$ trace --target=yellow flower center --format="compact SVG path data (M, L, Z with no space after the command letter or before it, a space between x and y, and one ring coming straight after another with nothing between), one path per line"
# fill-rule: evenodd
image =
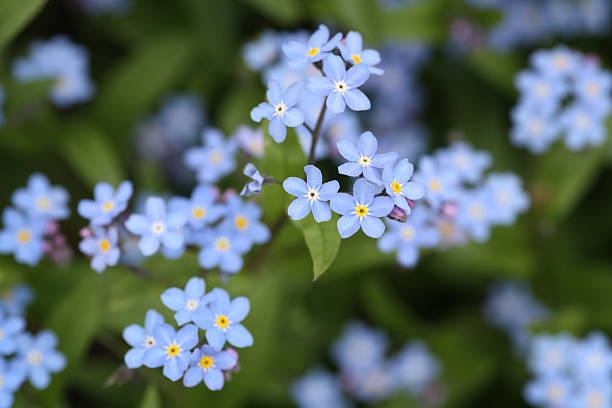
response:
M229 325L229 321L227 317L223 315L219 315L216 319L216 323L218 327L224 329L228 327Z
M215 246L218 252L225 252L229 250L230 246L230 242L227 238L223 237L219 237L215 242Z
M154 234L160 235L164 232L165 228L164 224L160 221L159 222L155 222L152 226L152 230Z
M115 204L113 201L107 201L102 205L102 209L104 212L108 212L112 210L114 208Z
M20 244L24 244L28 243L31 239L31 232L27 229L20 229L17 233L17 242Z
M43 197L39 197L37 201L37 207L42 210L46 210L50 208L51 204L51 200L47 197L45 196L41 196Z
M415 232L413 227L411 226L405 226L401 231L401 238L406 241L409 241L413 239L415 235Z
M369 157L363 156L357 161L363 166L369 166L371 163L371 161Z
M363 205L358 205L355 210L355 212L358 216L363 217L367 215L368 214L368 210L367 206Z
M308 52L308 56L311 57L316 56L321 51L318 48L314 47L312 48L310 48Z
M432 180L431 180L429 184L431 190L435 191L436 192L440 191L442 189L442 185L440 181L436 179Z
M402 188L401 184L399 182L395 181L391 184L392 189L396 194L401 192Z
M192 213L193 218L198 220L204 218L205 214L206 216L206 210L202 207L198 206L193 208Z
M177 356L180 352L181 351L180 347L176 344L171 344L173 345L168 346L166 352L167 350L167 354L171 357L173 357Z
M223 153L218 150L214 150L210 153L209 157L210 161L214 164L217 165L221 163L223 159Z
M111 244L109 240L107 239L101 239L99 242L99 247L102 252L106 252L110 250L111 248Z
M355 54L351 56L351 58L354 62L355 64L359 64L361 63L361 59L359 55Z
M37 350L31 350L27 355L26 357L28 362L32 365L39 365L42 363L43 357L41 352Z
M243 215L241 214L242 215L237 215L234 219L234 223L237 229L241 230L242 231L246 230L248 227L249 222L247 218Z
M213 365L213 360L211 357L207 356L203 356L200 361L199 364L203 369L207 369L212 367Z

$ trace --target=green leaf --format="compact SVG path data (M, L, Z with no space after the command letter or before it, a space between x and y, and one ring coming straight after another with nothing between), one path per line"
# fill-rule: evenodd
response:
M427 42L440 42L446 37L446 25L444 21L444 13L448 5L445 0L428 0L409 5L400 10L394 10L386 11L383 17L384 21L381 25L384 37L389 38L412 39Z
M2 48L15 36L16 36L27 23L36 16L46 2L46 0L4 0L0 2L0 48Z
M141 403L140 402L139 408L161 408L162 406L160 397L156 387L152 386L148 386L145 393Z
M295 23L300 17L301 11L303 8L299 0L285 0L281 1L275 0L244 0L244 2L255 8L268 17L280 23Z
M380 41L382 23L380 10L375 0L320 0L312 3L312 9L319 19L328 19L331 15L349 30L359 31L369 43L374 43Z
M341 239L336 227L336 217L333 217L329 222L317 223L310 215L304 220L293 223L303 232L304 238L312 259L313 269L313 280L317 280L333 263L339 251Z
M63 144L62 154L74 171L82 180L86 184L90 187L101 181L105 181L115 185L119 184L124 178L122 169L118 158L117 153L106 136L97 128L92 125L91 124L78 124L67 130Z

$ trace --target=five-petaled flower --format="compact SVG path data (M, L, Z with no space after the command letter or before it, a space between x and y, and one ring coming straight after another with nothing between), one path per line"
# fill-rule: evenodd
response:
M368 67L370 74L381 75L385 72L381 69L374 66L381 62L380 52L372 49L363 49L363 42L361 34L351 30L346 36L345 40L339 43L338 47L344 60L349 62L354 65L363 64Z
M296 127L302 125L305 119L304 114L299 108L295 107L299 100L300 92L300 84L296 82L290 85L284 92L280 84L275 81L269 81L267 95L268 102L263 102L251 110L250 117L256 122L260 122L264 118L269 119L269 132L273 139L278 143L282 143L286 137L286 127Z
M45 229L45 221L42 219L29 219L14 209L12 208L6 208L3 213L3 220L4 228L0 233L0 253L4 254L13 253L16 261L33 266L39 262L43 255L43 237Z
M305 218L311 211L317 223L331 220L331 211L328 202L331 198L337 194L339 189L339 183L335 180L330 181L322 184L322 173L318 168L312 165L308 165L303 168L306 174L306 181L296 177L289 177L283 183L283 187L287 193L297 197L289 206L288 211L289 216L294 220L299 220Z
M90 220L91 224L95 226L107 225L117 216L123 212L127 207L128 202L132 195L133 191L133 187L131 181L124 181L119 186L115 192L109 183L101 182L97 184L94 189L94 200L84 199L79 202L78 207L78 213L83 217Z
M222 389L225 381L223 371L232 369L237 363L237 355L229 351L220 351L208 345L204 345L199 349L194 350L190 359L190 367L186 372L183 381L185 386L191 387L195 386L203 381L209 389L214 391Z
M57 344L57 336L51 331L45 330L34 336L28 333L23 333L18 340L18 361L16 364L16 368L26 373L28 379L33 386L38 389L43 389L47 387L50 381L50 373L55 373L61 371L66 365L66 358L62 353L56 350Z
M420 183L409 181L413 174L414 168L413 164L407 159L403 159L394 166L389 166L385 167L382 174L382 178L387 194L393 198L395 205L401 208L409 215L412 210L407 200L417 200L422 198L425 194L425 187Z
M147 350L155 345L156 341L153 332L155 325L164 323L164 319L162 315L153 309L149 309L146 313L144 327L136 324L131 324L124 329L122 335L125 340L132 348L125 354L124 361L127 367L131 369L141 367L144 362L144 357Z
M170 325L157 323L153 329L153 336L155 340L155 345L149 348L144 355L144 365L150 368L155 368L163 366L163 374L172 381L176 381L181 378L188 367L189 360L192 349L198 344L198 331L197 327L191 324L186 325L177 331Z
M85 254L92 257L91 262L92 269L99 273L103 272L107 266L113 266L117 264L121 253L118 244L119 234L117 228L111 227L107 230L101 227L92 227L92 237L86 238L79 243L79 249Z
M397 158L397 153L393 152L382 154L376 154L378 146L376 137L370 132L366 130L359 138L357 147L353 142L346 138L341 139L337 144L339 153L349 162L341 165L337 168L339 173L353 177L357 177L362 174L367 180L376 184L381 184L381 178L378 170L392 164Z
M342 33L337 33L330 40L329 35L329 30L326 26L321 24L317 30L309 38L307 43L296 41L290 41L282 45L283 51L288 58L288 63L291 68L296 69L303 69L310 63L319 61L329 54L337 45L342 37Z
M179 326L192 322L197 310L200 305L205 306L208 302L207 297L204 296L206 287L204 279L196 277L189 279L184 290L174 287L168 289L161 294L161 299L165 306L176 312L175 319Z

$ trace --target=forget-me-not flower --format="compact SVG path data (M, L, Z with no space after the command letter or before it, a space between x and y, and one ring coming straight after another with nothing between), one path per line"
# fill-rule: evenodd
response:
M186 372L183 381L184 385L188 387L192 387L197 385L202 382L211 390L216 391L222 389L225 381L223 371L232 369L237 363L237 354L227 351L220 351L208 345L205 345L200 348L193 351L190 360L190 367Z
M23 284L17 284L5 291L0 296L0 308L9 315L23 315L28 305L32 302L34 295L30 286Z
M514 173L507 172L505 173L491 173L488 175L483 188L487 190L491 196L492 206L490 210L492 219L496 224L507 225L513 224L516 220L518 214L526 210L530 204L530 198L523 188L521 179Z
M346 408L351 406L343 395L340 382L337 377L329 373L318 368L311 370L292 384L291 389L291 396L299 408L318 408L323 407Z
M104 271L107 266L114 266L118 263L121 252L118 246L119 233L116 227L111 227L107 230L101 227L92 227L93 236L83 239L79 244L79 249L85 254L92 257L90 265L96 272L100 273Z
M241 323L249 313L250 305L248 298L240 297L231 300L228 294L224 289L216 288L211 292L210 303L206 306L200 308L194 319L198 327L206 331L206 338L210 346L219 350L222 349L226 341L233 346L241 348L253 346L253 338L251 334Z
M124 361L127 367L132 369L141 367L144 363L144 357L147 350L156 345L156 340L153 333L154 327L158 324L163 324L164 320L163 316L153 309L149 309L146 313L144 327L136 324L131 324L124 329L122 335L124 339L132 348L124 355Z
M158 197L149 197L145 204L145 214L131 214L125 224L126 228L133 234L140 236L139 248L145 256L153 255L159 248L162 245L170 250L179 250L184 244L184 238L183 229L187 220L184 214L180 213L167 213L166 209L166 205L163 199Z
M203 103L197 95L187 94L174 95L165 100L160 109L159 116L160 123L168 141L181 147L194 142L204 125L205 120Z
M379 196L375 197L376 187L364 179L359 179L354 183L353 190L353 195L345 193L339 193L332 198L330 202L332 210L341 215L337 223L338 230L342 238L347 238L353 235L361 228L366 235L373 238L379 238L383 233L385 229L385 225L379 218L386 217L392 210L394 206L394 202L390 197L384 196Z
M314 94L327 97L326 106L333 113L339 113L344 112L346 105L353 111L362 111L369 110L371 106L370 99L358 88L366 82L369 76L369 71L367 67L361 64L353 66L347 71L344 62L341 57L334 55L328 55L323 62L323 72L326 76L315 76L308 78L307 87Z
M264 178L256 167L253 163L247 163L243 170L243 174L248 177L252 179L252 181L248 182L243 188L240 194L242 196L248 197L254 194L259 194L261 191L264 182Z
M202 133L203 147L194 147L187 150L184 157L184 164L190 169L196 171L197 178L200 182L207 183L214 183L233 171L235 167L235 163L234 154L237 148L236 143L233 139L226 139L218 129L212 128L207 128Z
M543 376L561 374L570 368L573 362L573 352L575 348L576 339L567 333L554 336L550 335L540 335L535 338L531 346L529 358L529 365L531 369L535 374Z
M339 173L353 177L357 177L362 174L367 180L377 184L381 184L381 178L378 170L392 164L397 158L397 154L393 152L382 154L376 154L378 147L378 143L376 138L370 131L365 131L359 138L357 145L348 138L341 139L337 144L338 152L349 162L341 165L337 168Z
M263 157L264 149L264 136L261 127L253 129L246 125L242 125L237 127L234 133L234 137L243 151L249 155L258 158Z
M467 232L467 234L477 242L482 242L487 241L490 235L490 231L493 221L491 210L493 206L491 196L486 189L483 188L472 191L466 192L462 194L458 201L458 206L459 210L456 219L457 225Z
M603 116L607 115L610 111L612 103L611 97L612 85L612 75L608 72L601 69L597 66L579 71L581 74L576 77L575 90L578 101Z
M56 350L58 340L56 335L49 330L45 330L36 335L32 335L29 333L23 333L18 340L18 363L15 364L19 369L24 370L29 381L36 389L45 389L50 384L50 374L62 371L66 365L66 358L62 353Z
M342 371L362 371L370 368L376 365L383 360L389 344L388 338L383 331L371 328L359 322L351 322L344 327L341 337L334 342L331 347L331 351L332 357Z
M491 154L485 151L476 151L469 143L463 142L455 142L447 148L440 149L436 155L437 158L442 165L447 166L458 173L461 179L469 183L475 183L479 181L485 171L491 166L492 162Z
M204 279L196 277L192 277L187 283L184 290L174 287L168 289L161 294L161 299L165 306L176 312L174 317L178 325L181 326L187 323L192 322L198 308L201 303L204 307L208 301L204 296L206 285Z
M552 143L558 138L560 129L560 124L553 120L553 116L549 113L543 110L525 106L519 106L511 111L511 117L513 121L513 126L511 130L511 139L514 145L526 147L531 153L540 154L548 150Z
M17 347L16 339L19 336L25 327L25 322L23 318L19 316L13 316L7 315L0 307L0 355L9 355L16 351Z
M585 378L596 378L594 377L607 378L612 372L612 350L606 336L601 333L591 333L586 339L576 345L574 356L574 364L579 374Z
M64 219L68 217L70 212L67 206L69 197L67 192L64 188L57 186L52 186L46 176L40 173L34 173L29 177L26 188L20 188L15 191L11 198L12 202L18 209L22 210L31 217L58 220Z
M565 406L569 402L572 395L572 381L567 377L560 374L539 377L531 381L526 385L524 394L528 403L538 406L547 407L560 407Z
M459 176L457 172L453 171L448 167L442 165L432 157L426 156L420 158L418 170L415 174L413 180L422 184L426 187L426 191L425 198L434 209L438 209L444 201L452 201L457 198L459 185Z
M287 57L289 66L294 69L303 69L310 63L319 61L329 54L330 51L334 49L342 37L342 33L337 33L330 39L329 29L325 25L321 24L317 30L309 38L307 43L296 41L288 41L282 45L283 51Z
M260 221L262 214L262 210L256 202L252 201L244 201L238 196L233 196L227 200L226 209L227 207L227 215L222 224L225 228L235 232L238 236L247 238L249 243L248 251L252 244L262 244L266 242L270 239L270 231L268 227Z
M24 374L16 365L15 359L8 361L4 359L0 358L0 408L9 408L13 406L14 398L14 394L20 387L23 383L24 379Z
M578 151L583 149L587 146L597 147L603 144L607 135L607 131L603 117L598 114L597 111L587 105L573 104L566 109L561 119L561 124L565 131L565 137L564 141L567 148L573 151Z
M45 221L42 219L29 219L11 207L4 209L3 216L4 229L0 233L0 254L14 253L15 261L33 266L39 262L43 255L43 238L45 230Z
M361 34L357 32L351 31L346 36L345 40L339 43L338 47L344 60L349 62L354 65L363 64L368 67L370 74L381 75L385 72L381 69L374 66L381 62L380 52L372 49L363 49L363 42Z
M285 127L296 127L304 124L304 114L301 109L295 106L298 103L300 95L300 84L296 82L283 91L281 85L275 81L270 81L268 85L268 90L266 96L269 102L263 102L251 110L250 117L256 122L260 122L264 118L269 119L269 132L272 137L277 143L281 143L285 140L287 131Z
M168 207L170 212L183 214L187 220L187 223L195 230L200 230L205 226L213 223L219 220L225 214L225 207L221 204L215 203L217 193L214 188L207 184L199 184L194 189L190 198L178 197L173 197L169 200Z
M409 181L413 174L414 170L413 164L407 159L403 159L394 166L389 165L384 168L382 175L382 179L387 193L394 201L395 205L401 208L408 214L412 211L407 200L417 200L422 198L425 194L425 187L420 183Z
M192 350L198 343L198 328L191 324L185 325L177 331L170 325L162 323L157 323L153 329L153 336L155 340L155 344L147 350L144 356L144 365L150 368L155 368L163 366L163 375L172 381L176 381L181 378L187 369Z
M238 273L243 265L242 255L248 252L251 247L251 243L248 237L239 234L226 225L223 224L217 227L204 230L199 238L201 240L200 244L202 248L198 255L199 264L202 268L209 269L219 266L220 271L227 273Z
M331 220L331 211L328 202L339 190L339 183L335 180L330 181L323 184L321 171L316 167L312 165L308 165L303 168L306 174L306 182L302 179L295 177L289 177L283 183L283 187L288 194L298 197L289 204L288 213L293 220L298 220L302 219L312 212L314 218L318 223Z
M107 225L117 216L126 209L133 192L133 187L131 181L123 181L115 191L109 183L103 182L98 183L94 188L94 200L84 199L79 202L78 207L78 213L83 217L90 220L91 224L95 226Z
M393 359L391 365L391 369L394 380L399 387L408 389L414 395L420 395L434 379L439 376L441 370L439 362L431 353L425 343L421 341L413 341L402 348L402 349Z

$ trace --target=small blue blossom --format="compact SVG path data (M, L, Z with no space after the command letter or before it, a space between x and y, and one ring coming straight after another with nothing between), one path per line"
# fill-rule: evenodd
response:
M202 133L203 147L194 147L190 149L185 153L184 160L185 165L190 169L196 171L197 178L200 182L207 183L214 183L233 171L235 167L235 163L234 154L237 147L235 141L231 139L226 140L222 133L218 130L214 128L207 128Z
M242 49L242 55L247 66L252 70L259 71L271 65L278 57L281 47L282 35L269 30L262 33L257 39L246 44Z
M304 113L297 107L294 106L299 102L300 92L300 83L294 83L284 90L278 82L274 81L270 81L268 85L268 90L266 95L268 102L263 102L251 110L250 116L253 121L260 122L264 118L269 119L269 133L277 143L281 143L285 140L287 132L286 127L296 127L304 124Z
M541 335L537 336L534 340L531 347L529 359L529 365L532 371L538 375L555 375L562 374L571 367L576 341L570 334L562 334L557 336Z
M592 379L581 387L579 391L572 393L569 398L568 406L574 408L591 408L593 407L608 408L612 405L612 387L608 377L597 377L599 378Z
M23 284L17 284L5 291L3 291L0 297L0 307L7 315L23 315L27 307L32 302L34 295L30 286Z
M447 166L458 173L463 181L470 183L475 183L480 180L483 174L492 164L492 157L487 151L476 151L469 143L463 142L455 142L447 148L438 150L436 157L442 165Z
M459 177L458 173L449 168L441 164L433 158L428 156L420 158L418 170L415 174L413 180L422 184L426 187L425 200L435 209L439 209L443 202L456 200L459 188Z
M327 97L326 104L328 109L333 113L339 113L344 112L346 105L353 111L362 111L369 110L371 106L370 99L358 88L366 82L369 76L369 71L366 66L359 64L352 67L347 71L344 62L341 57L334 55L328 55L323 62L323 72L326 76L315 76L308 78L307 87L313 94Z
M266 242L270 239L270 231L268 227L260 221L262 214L262 210L256 202L252 201L244 201L238 196L233 196L227 200L226 208L227 214L225 219L222 224L224 228L237 233L238 236L247 238L249 245L247 250L250 250L252 244L262 244Z
M612 350L606 336L601 333L591 333L586 339L576 345L574 356L574 364L579 375L585 378L608 378L612 370Z
M291 396L299 408L319 408L323 407L346 408L351 406L342 393L340 382L336 377L325 371L315 368L293 383L291 387Z
M251 334L241 323L249 313L250 308L250 304L248 299L244 297L238 297L232 300L224 289L215 288L211 293L210 302L207 306L200 308L195 316L195 322L199 328L206 331L206 338L210 346L219 350L222 349L226 341L233 346L241 348L253 346L253 338Z
M144 356L148 349L156 345L156 341L153 333L154 327L158 324L163 324L164 320L163 316L153 309L149 309L146 314L144 327L134 324L129 325L124 329L122 334L124 339L132 348L124 355L124 361L127 367L132 369L141 367L144 363Z
M0 408L9 408L13 406L14 398L14 394L21 386L24 380L24 373L16 367L15 360L7 361L1 358L0 359L0 377L2 380L2 384L0 387Z
M161 296L162 303L171 310L177 312L174 317L178 325L180 326L193 321L195 314L201 303L204 307L209 301L204 297L206 285L204 279L195 277L189 280L186 285L184 290L174 287L172 287L163 292Z
M50 384L50 374L62 371L66 365L66 358L62 353L56 350L57 344L57 336L49 330L45 330L34 336L29 333L22 334L17 342L18 346L18 361L15 365L25 372L30 383L37 389L44 389Z
M388 348L388 338L384 332L369 327L359 322L352 322L344 327L342 334L331 346L331 353L333 358L342 371L362 371L376 365L383 360Z
M329 29L325 25L321 24L318 29L311 35L306 43L298 41L289 41L283 44L282 47L284 53L288 59L289 66L294 69L303 69L310 63L316 62L321 60L329 54L338 44L342 37L342 33L337 33L330 39Z
M67 37L60 34L46 41L36 41L30 45L30 54L28 58L18 58L13 65L13 75L20 81L31 81L39 79L54 79L55 83L50 89L50 98L55 105L64 108L89 100L95 92L95 86L89 77L89 56L87 50L83 47L75 44Z
M573 151L579 151L588 146L596 147L603 144L607 135L607 130L605 124L605 116L598 114L598 109L594 109L586 105L575 104L566 108L561 119L561 124L565 131L565 137L564 141L567 148Z
M19 316L12 316L5 314L1 308L0 310L0 355L8 355L14 353L17 349L17 344L16 342L18 337L22 332L25 327L25 322L23 318Z
M515 174L509 173L491 173L488 175L483 188L489 192L493 204L491 210L491 218L495 223L508 226L514 223L519 213L523 212L529 208L530 203L530 199L528 195L524 190L520 178Z
M378 241L378 248L383 252L397 251L397 259L400 264L405 267L414 267L419 259L419 248L433 248L440 242L441 238L438 229L430 223L431 216L427 208L421 206L417 206L404 224L396 221L389 221L388 224L390 228Z
M199 230L219 220L225 213L224 205L215 203L217 193L212 186L205 184L199 184L194 189L189 199L182 197L174 197L169 200L168 206L170 213L182 213L187 220L188 225L195 230Z
M541 73L554 77L566 76L573 74L580 64L580 58L579 54L562 45L556 47L551 50L538 50L531 56L530 61L533 66Z
M462 194L458 201L458 205L459 209L456 220L458 226L464 231L473 239L478 242L483 242L489 239L490 231L493 221L491 210L493 206L491 196L486 189L476 189L478 190L469 191Z
M544 112L551 113L559 107L562 98L566 96L569 90L566 81L558 77L546 75L538 72L526 71L522 71L517 76L515 80L515 84L521 95L521 103L531 106L536 106Z
M378 184L382 183L378 169L381 169L393 163L397 158L397 154L393 152L382 154L376 154L378 147L378 143L376 138L370 131L365 131L359 138L357 145L347 138L341 139L337 144L338 152L349 162L341 165L337 168L339 173L353 177L357 177L362 174L369 181Z
M107 230L100 227L92 227L92 237L86 238L80 242L79 247L80 251L87 255L92 257L90 265L96 272L100 273L104 271L107 266L114 266L118 263L121 253L118 244L119 233L116 227L111 227Z
M3 220L4 228L0 233L0 254L14 253L15 261L33 266L39 262L43 255L43 237L45 230L45 221L41 219L29 219L17 211L11 208L6 208L3 213Z
M332 210L341 215L337 223L338 230L342 238L347 238L353 235L361 228L366 235L373 238L377 238L381 237L385 229L385 225L379 218L386 217L392 210L394 206L393 200L389 197L385 196L381 196L375 197L376 187L364 179L359 179L354 183L353 190L353 195L345 193L339 193L332 198L330 202Z
M362 36L358 32L350 31L346 36L345 41L339 43L338 47L344 60L354 65L363 64L368 67L370 74L381 75L385 72L382 69L375 67L381 60L380 54L378 51L371 49L363 49L363 43Z
M572 383L568 378L561 375L550 375L543 377L539 377L529 382L525 388L525 398L528 403L538 406L547 407L560 407L565 406L569 402L573 392Z
M109 183L101 182L94 187L94 200L84 199L79 202L78 207L78 213L84 218L89 219L92 225L96 226L107 225L127 208L128 203L133 193L133 187L131 181L123 181L115 191Z
M144 356L144 365L150 368L155 368L163 366L163 375L172 381L176 381L181 378L188 367L192 349L198 344L198 331L197 327L191 324L185 325L177 331L170 325L161 323L157 323L153 328L153 336L156 343L147 350Z
M145 214L131 214L125 224L126 228L133 234L140 236L139 248L145 256L153 255L158 250L161 245L170 250L177 250L184 246L184 239L183 228L187 221L185 215L181 213L167 213L165 202L160 197L149 197L146 202L145 207Z
M239 272L243 265L242 255L248 252L251 246L251 242L247 236L240 235L224 224L214 228L204 230L200 237L201 241L200 244L202 248L198 255L199 265L203 268L210 269L218 266L221 272L233 274Z
M292 201L288 209L289 216L294 220L301 220L311 212L318 223L331 220L331 212L328 201L338 193L339 187L339 183L335 180L330 181L323 184L321 171L316 167L312 165L308 165L303 168L306 174L306 182L302 179L295 177L289 177L283 183L283 187L286 192L298 198Z
M576 97L579 103L584 104L602 116L608 115L612 106L612 101L610 96L612 92L612 76L609 72L601 70L596 66L591 66L584 70L580 74L576 79L575 88Z
M237 127L234 133L234 137L243 151L247 154L256 158L262 158L264 151L264 137L262 129L260 128L253 129L246 125L242 125Z
M225 381L224 377L223 370L229 370L236 366L237 362L237 354L227 351L220 351L210 346L205 345L198 349L194 350L190 359L190 367L185 374L183 381L185 386L190 387L194 387L203 381L207 388L213 391L222 390Z
M531 153L538 154L543 153L549 149L553 142L557 140L560 130L560 125L554 121L554 117L550 113L530 107L519 106L512 110L511 115L514 124L511 130L511 139L514 145L526 147Z
M240 195L246 197L250 196L253 194L260 194L264 181L264 177L260 173L253 163L247 163L243 170L243 174L248 177L252 179L252 181L248 182L243 188Z
M421 341L413 341L403 347L401 351L394 357L391 366L392 376L397 387L407 389L414 395L420 395L439 375L441 370L439 361L435 358L429 350L426 344Z
M364 370L358 371L354 371L347 373L342 373L346 378L349 384L350 390L357 400L371 405L390 397L394 390L394 380L389 362L385 360L381 360Z
M414 170L414 166L407 159L403 159L394 166L386 166L383 171L382 176L382 180L387 193L394 201L395 205L401 208L409 215L411 210L407 200L417 200L423 198L425 194L425 187L420 183L409 181L413 174Z
M159 119L167 140L180 146L185 146L194 142L204 126L205 121L203 101L197 96L188 94L174 95L166 99L159 112Z
M47 220L59 220L67 218L70 213L67 204L69 198L68 194L64 188L57 186L52 186L46 176L40 173L34 173L29 177L26 188L19 188L12 195L11 200L15 206L33 218L43 218Z

